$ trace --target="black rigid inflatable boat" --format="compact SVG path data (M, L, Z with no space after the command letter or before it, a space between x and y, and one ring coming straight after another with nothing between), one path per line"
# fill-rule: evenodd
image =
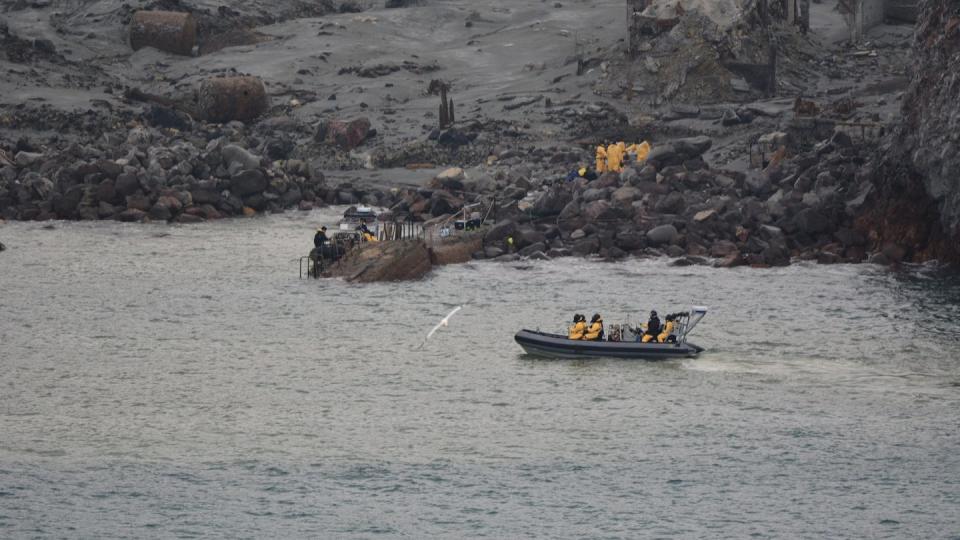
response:
M686 337L696 324L706 315L707 307L693 307L688 318L676 334L676 343L643 343L635 339L636 333L631 338L618 341L599 341L573 340L564 335L524 329L515 334L515 340L528 354L556 358L589 358L596 357L653 360L665 360L675 358L695 357L706 349L686 341Z

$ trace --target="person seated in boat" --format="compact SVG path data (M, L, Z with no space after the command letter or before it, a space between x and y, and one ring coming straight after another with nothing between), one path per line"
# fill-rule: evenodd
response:
M649 320L647 322L645 331L641 339L642 343L647 343L656 340L658 335L662 332L662 325L656 311L651 311Z
M366 224L365 220L356 228L361 234L364 241L369 242L376 242L378 241L374 234L370 231Z
M676 342L676 337L673 333L675 324L674 322L676 315L674 314L669 314L665 317L665 321L661 333L657 336L657 340L659 343Z
M568 338L572 340L582 340L586 330L586 326L585 316L581 314L575 314L573 320L573 326L569 327Z
M596 314L592 317L590 326L583 338L583 340L602 340L604 336L604 331L602 318L600 314Z

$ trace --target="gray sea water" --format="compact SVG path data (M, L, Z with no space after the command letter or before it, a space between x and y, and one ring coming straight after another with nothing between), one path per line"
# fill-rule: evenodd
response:
M894 272L874 267L797 265L779 270L672 268L667 261L476 263L439 269L420 283L363 285L298 279L296 258L310 246L314 225L333 214L289 214L187 227L106 223L0 224L0 238L11 248L0 255L0 538L960 538L960 280L917 269ZM541 360L524 355L512 338L519 328L562 329L574 313L603 313L608 323L682 309L705 304L712 310L690 340L709 349L698 359L662 362ZM424 345L425 334L453 307L467 304Z

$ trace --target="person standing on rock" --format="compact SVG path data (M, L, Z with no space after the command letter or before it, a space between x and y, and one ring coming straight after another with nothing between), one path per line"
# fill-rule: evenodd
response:
M606 166L608 171L615 172L620 172L622 169L622 155L619 146L616 144L610 144L606 150L607 164Z
M596 168L597 174L603 174L607 169L607 152L604 146L602 144L597 146L596 153Z
M314 240L315 249L319 251L322 247L328 240L326 233L327 227L323 226L318 228L315 235Z

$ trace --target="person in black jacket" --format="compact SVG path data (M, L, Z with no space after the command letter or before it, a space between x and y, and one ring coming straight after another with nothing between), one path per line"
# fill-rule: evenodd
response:
M656 311L651 311L649 320L646 325L646 328L641 341L645 343L656 340L658 336L662 331L662 325Z
M314 244L317 249L321 248L328 240L326 233L327 227L323 226L318 228L314 238Z

